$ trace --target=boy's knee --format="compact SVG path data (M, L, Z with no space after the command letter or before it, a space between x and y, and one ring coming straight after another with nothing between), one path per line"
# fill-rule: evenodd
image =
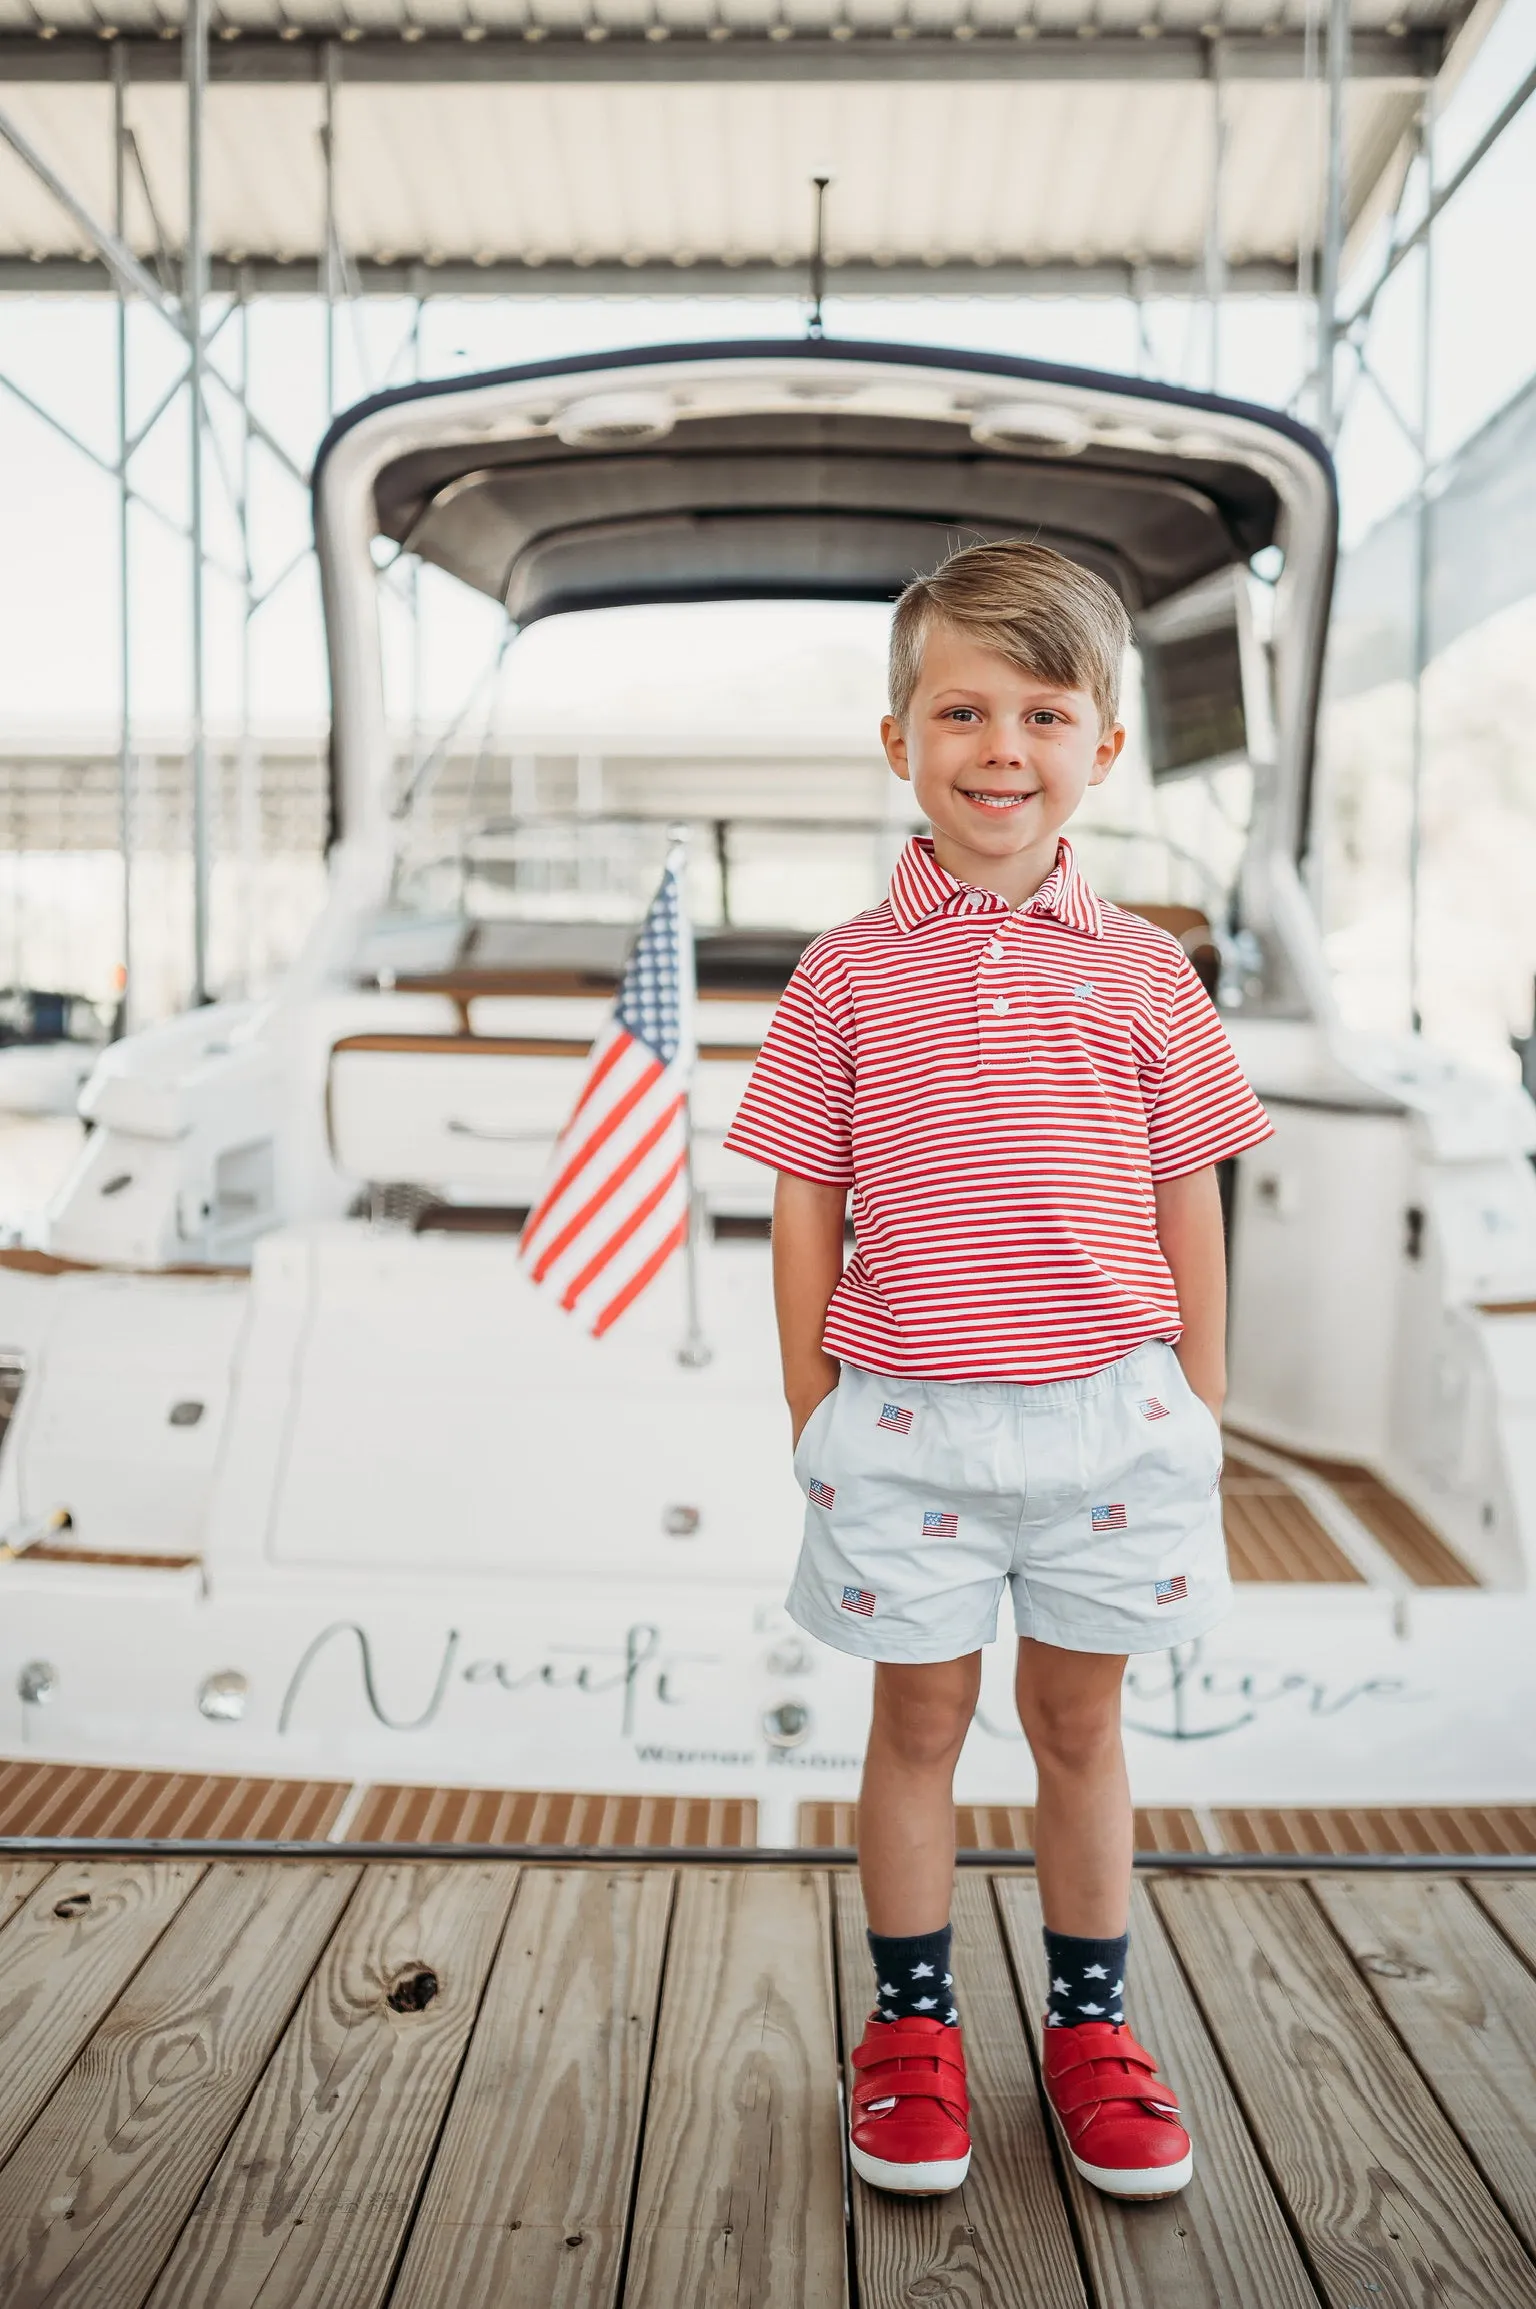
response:
M876 1735L905 1763L916 1767L940 1765L953 1760L964 1741L974 1714L977 1697L977 1678L963 1671L968 1663L942 1663L942 1669L909 1668L877 1673L873 1716Z
M1118 1753L1121 1739L1118 1694L1113 1701L1062 1694L1044 1698L1035 1695L1023 1712L1024 1727L1037 1762L1065 1770L1084 1770Z

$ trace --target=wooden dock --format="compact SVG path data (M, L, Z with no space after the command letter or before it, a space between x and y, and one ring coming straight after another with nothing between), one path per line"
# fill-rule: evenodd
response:
M856 1877L810 1859L589 1862L357 1857L32 1859L0 1863L0 2302L10 2309L731 2309L1477 2309L1536 2309L1536 1876L1339 1868L1311 1873L1147 1872L1135 1890L1132 2012L1183 2097L1198 2147L1194 2186L1168 2204L1117 2208L1065 2175L1038 2088L1039 1910L1027 1869L973 1866L958 1877L957 1965L976 2103L972 2181L948 2200L901 2205L849 2184L843 2165L839 2062L863 2024L869 1973Z

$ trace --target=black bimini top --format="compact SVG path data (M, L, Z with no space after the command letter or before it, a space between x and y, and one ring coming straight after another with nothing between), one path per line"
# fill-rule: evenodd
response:
M1266 473L1225 448L1210 418L1241 418L1301 443L1330 471L1323 444L1283 414L1133 379L945 349L811 339L652 347L467 377L378 396L337 420L316 464L354 424L388 406L549 379L555 401L581 382L595 394L620 372L627 387L644 368L723 362L865 363L975 378L976 396L956 395L953 414L929 416L819 404L732 415L685 408L661 438L567 444L552 431L416 448L381 467L374 484L378 531L505 605L519 625L553 613L620 604L731 598L889 599L958 545L1027 534L1106 576L1135 615L1274 542L1280 502ZM1006 399L1008 385L1055 389L1090 418L1072 443L979 437L973 411ZM1095 421L1084 395L1140 405L1147 427Z

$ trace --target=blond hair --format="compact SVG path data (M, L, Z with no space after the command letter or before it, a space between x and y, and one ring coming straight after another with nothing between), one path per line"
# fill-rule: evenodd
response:
M904 724L920 673L924 642L936 622L952 628L1044 681L1091 693L1104 728L1117 720L1121 665L1131 634L1130 620L1118 595L1104 580L1054 550L1019 539L975 545L952 553L932 574L914 579L897 600L890 636L889 683L891 713Z

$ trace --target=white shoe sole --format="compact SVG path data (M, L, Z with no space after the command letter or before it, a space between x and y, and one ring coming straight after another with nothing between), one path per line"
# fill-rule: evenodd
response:
M1193 2170L1193 2152L1192 2147L1178 2164L1162 2167L1135 2169L1102 2168L1081 2159L1068 2146L1067 2153L1079 2176L1102 2193L1116 2197L1145 2201L1174 2196L1190 2183Z
M934 2196L949 2193L961 2186L967 2177L970 2161L969 2151L963 2158L916 2163L900 2163L875 2158L849 2140L849 2152L852 2169L868 2185L892 2193L920 2196Z

